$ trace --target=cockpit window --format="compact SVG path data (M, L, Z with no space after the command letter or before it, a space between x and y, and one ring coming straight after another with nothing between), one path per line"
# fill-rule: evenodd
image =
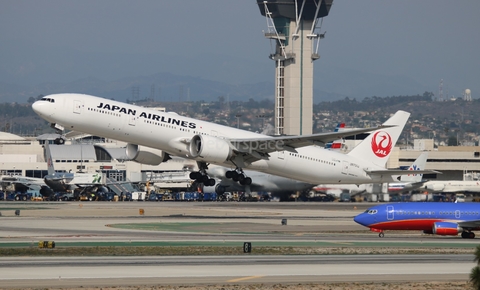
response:
M372 214L377 214L378 212L378 210L374 209L376 210L372 209L367 209L364 213L370 214L374 215Z
M47 101L51 103L54 103L56 101L52 98L42 98L41 101Z

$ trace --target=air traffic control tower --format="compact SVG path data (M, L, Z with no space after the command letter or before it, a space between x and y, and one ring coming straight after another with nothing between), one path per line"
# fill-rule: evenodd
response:
M256 0L262 15L266 17L268 29L265 33L265 37L276 43L270 56L275 62L275 134L300 135L312 134L313 90L313 62L319 58L318 49L320 40L326 34L320 34L321 25L323 17L327 16L334 0L272 0L264 1Z

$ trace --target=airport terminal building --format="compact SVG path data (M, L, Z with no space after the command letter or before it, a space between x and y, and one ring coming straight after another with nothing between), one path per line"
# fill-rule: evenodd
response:
M55 171L70 172L103 172L110 178L119 181L143 182L146 178L146 174L159 173L169 171L177 171L196 166L195 161L178 158L173 158L167 162L156 166L142 164L129 160L126 154L126 143L100 138L95 138L90 136L69 141L62 145L55 144L60 135L54 134L47 134L36 137L21 137L10 133L0 132L0 175L13 175L42 178L48 173L45 148L44 144L48 142Z

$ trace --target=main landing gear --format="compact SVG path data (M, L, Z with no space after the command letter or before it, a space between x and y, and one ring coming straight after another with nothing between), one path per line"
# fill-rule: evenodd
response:
M203 162L197 162L198 166L200 170L198 171L191 172L189 176L190 178L195 180L198 183L202 183L206 186L214 186L216 182L215 179L209 177L206 171L208 168L207 164Z
M464 231L461 233L461 237L465 239L473 239L475 238L475 234L473 232L469 231Z
M252 180L251 178L246 176L242 169L238 168L235 170L227 171L225 175L227 179L228 178L231 179L234 181L238 182L242 185L250 185L252 184Z

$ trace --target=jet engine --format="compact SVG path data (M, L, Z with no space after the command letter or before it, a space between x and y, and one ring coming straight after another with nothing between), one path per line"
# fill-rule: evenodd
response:
M215 192L219 195L223 195L226 191L226 186L223 186L219 184L218 183L215 187Z
M189 146L189 150L191 157L196 158L198 157L203 159L208 162L215 163L222 163L227 160L232 155L232 151L229 144L226 140L216 137L205 135L195 135L191 140Z
M434 222L432 230L433 234L440 235L450 235L455 236L459 233L463 231L458 225L459 224L448 222Z
M442 191L445 187L445 185L443 184L427 184L425 187L426 190L432 192Z
M161 150L151 149L151 151L140 150L139 145L133 144L127 144L126 151L126 156L130 159L142 164L153 165L159 165L160 163L168 161L170 158L169 154L162 151Z

